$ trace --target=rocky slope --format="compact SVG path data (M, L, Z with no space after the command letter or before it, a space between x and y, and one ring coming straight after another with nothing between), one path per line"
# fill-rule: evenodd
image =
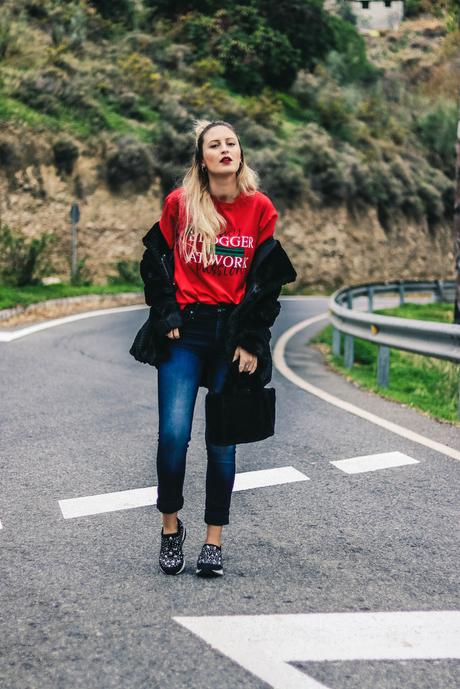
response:
M46 230L54 232L60 240L54 249L55 274L67 279L70 250L70 229L69 212L72 201L77 200L81 211L78 240L79 258L84 257L95 282L104 283L108 274L115 272L114 263L120 259L139 260L142 253L141 237L160 215L162 198L160 180L153 175L142 190L124 183L115 194L106 180L107 161L114 140L103 132L98 137L85 140L70 135L80 152L70 173L58 167L53 147L54 133L46 128L32 130L28 125L10 122L0 123L0 212L2 221L32 237ZM383 228L373 208L352 211L341 205L329 206L315 202L307 195L295 208L282 211L276 232L292 259L299 276L293 288L299 290L310 288L330 290L344 283L402 278L450 278L454 276L453 231L451 222L439 222L434 226L395 212L388 227ZM458 51L441 49L445 33L436 20L426 19L418 22L406 22L399 33L382 37L369 37L369 52L374 63L384 65L386 70L400 69L419 81L420 88L449 89L454 75L460 73Z

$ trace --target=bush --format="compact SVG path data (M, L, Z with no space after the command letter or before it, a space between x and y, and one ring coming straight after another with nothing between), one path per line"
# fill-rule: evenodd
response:
M305 175L309 180L312 190L317 193L323 202L328 204L345 203L352 205L360 199L367 202L371 201L372 195L366 185L366 176L363 165L356 155L356 151L351 147L334 141L331 136L316 124L311 124L306 127L298 144L298 152L303 162L303 170Z
M11 30L11 16L7 13L5 17L0 18L0 59L4 59L14 43L14 41Z
M298 165L291 163L287 160L285 152L278 148L274 148L248 152L245 156L251 167L256 170L260 178L261 188L280 208L296 206L309 191L301 169Z
M150 99L150 103L157 103L159 94L167 89L167 84L155 67L152 61L147 56L134 52L126 57L120 58L118 63L124 75L127 86L134 89L138 93Z
M455 155L454 148L454 143L456 139L458 116L458 111L455 103L444 101L436 103L429 111L418 116L415 121L414 130L420 140L426 148L429 158L433 165L441 168L447 172L453 173Z
M77 259L76 270L75 274L71 274L69 283L74 286L88 286L92 285L92 278L89 270L86 265L87 257L83 257L82 259Z
M19 148L16 143L6 139L0 139L0 167L9 172L13 172L21 167L21 156Z
M254 94L258 93L267 85L277 88L287 86L294 80L297 70L300 66L300 51L292 46L287 37L265 21L257 8L250 5L236 5L230 9L221 9L211 17L191 12L183 18L180 35L189 43L193 45L198 59L215 58L222 64L225 78L234 88L243 93Z
M44 70L33 72L28 72L22 77L14 95L31 107L49 114L56 114L61 103L65 103L71 105L75 105L76 95L69 78L64 72L53 67Z
M118 274L114 276L108 276L108 284L141 284L142 281L139 270L139 261L131 260L121 260L116 263L116 267Z
M262 125L256 123L248 119L240 123L239 135L243 146L254 147L273 145L277 145L277 140L276 135L273 130Z
M192 135L176 129L169 124L166 123L161 126L158 139L154 148L155 164L156 171L159 176L164 196L177 186L182 180L186 169L191 163L194 147L194 141Z
M122 137L116 141L116 149L108 154L106 162L106 175L107 181L112 191L116 192L120 190L122 186L127 185L137 192L146 191L152 183L155 176L155 167L153 154L150 146L141 144L131 137Z
M48 253L50 248L58 240L54 234L45 232L38 237L29 240L22 234L14 231L6 224L1 223L0 228L0 279L4 284L15 286L35 285L40 284L41 278L53 271L54 269L50 262Z
M90 4L94 7L103 18L112 21L122 23L125 28L132 28L135 12L134 3L130 0L90 0Z
M79 148L71 141L67 139L59 139L53 143L52 150L53 150L54 160L58 173L62 175L68 175L72 174L75 162L78 158L79 154Z

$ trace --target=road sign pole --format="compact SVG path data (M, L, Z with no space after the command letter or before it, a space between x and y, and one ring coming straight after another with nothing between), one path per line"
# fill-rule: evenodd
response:
M80 212L79 207L77 203L72 203L71 210L70 209L71 231L71 277L73 281L76 277L77 271L77 236L78 222L80 218Z

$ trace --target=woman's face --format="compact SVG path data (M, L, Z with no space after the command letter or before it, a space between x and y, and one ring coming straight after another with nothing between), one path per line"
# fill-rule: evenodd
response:
M212 127L205 133L203 141L203 162L208 170L208 174L222 175L235 174L239 167L241 160L241 150L236 136L233 131L224 125L217 125Z

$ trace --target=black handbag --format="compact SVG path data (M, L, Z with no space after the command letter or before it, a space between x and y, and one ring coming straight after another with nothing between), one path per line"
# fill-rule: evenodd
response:
M275 388L265 388L262 383L260 377L255 373L238 372L238 360L235 367L230 368L221 391L217 392L208 391L205 400L206 430L210 442L217 445L226 445L259 441L275 434L275 409L276 401Z
M151 365L155 365L157 358L157 350L154 337L155 334L150 317L148 318L138 331L128 352L138 361L142 363L146 363Z

